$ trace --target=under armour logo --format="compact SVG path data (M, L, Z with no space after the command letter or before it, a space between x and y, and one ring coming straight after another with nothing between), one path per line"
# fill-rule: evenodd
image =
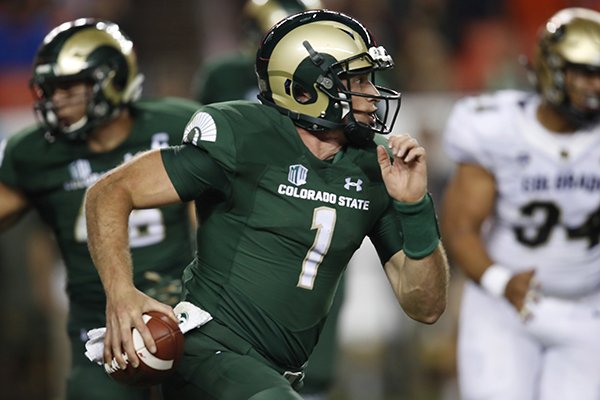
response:
M358 193L359 192L362 191L362 185L363 181L360 179L359 178L356 182L352 182L352 181L350 177L346 177L345 179L345 183L344 187L346 190L350 190L351 187L354 187Z

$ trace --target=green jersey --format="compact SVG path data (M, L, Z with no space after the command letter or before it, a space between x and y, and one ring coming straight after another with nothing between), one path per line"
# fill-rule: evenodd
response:
M67 288L72 309L83 310L79 318L89 315L88 329L104 325L105 298L99 277L88 252L86 226L83 202L85 191L103 174L141 151L179 143L186 124L200 104L182 99L143 100L133 104L130 109L134 122L131 133L124 142L111 152L93 153L84 142L71 142L58 138L52 143L45 139L43 127L35 126L11 136L3 145L4 150L0 154L0 181L23 192L43 219L52 228L67 269L68 277ZM158 209L134 210L129 220L129 232L136 284L142 289L155 294L163 276L180 278L182 267L193 257L188 209L186 205L182 204Z
M201 170L207 154L225 171L230 183L229 195L203 222L197 238L197 257L183 275L187 298L209 311L216 320L230 328L279 366L296 368L306 361L315 344L330 307L337 286L347 264L366 236L371 238L383 263L402 248L403 242L397 215L383 182L377 160L375 144L365 149L349 147L332 162L317 159L303 144L291 120L270 107L245 101L235 101L204 106L192 119L186 128L183 146L175 151L163 150L163 161L174 186L183 200L193 199L207 186Z

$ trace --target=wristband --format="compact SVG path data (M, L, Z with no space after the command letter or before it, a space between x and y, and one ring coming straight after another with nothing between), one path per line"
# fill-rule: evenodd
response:
M440 234L432 198L428 192L420 201L413 203L406 203L394 201L394 206L400 215L400 224L402 229L404 242L403 247L404 252L410 259L421 259L429 255L438 247L440 239Z
M508 283L512 276L512 271L505 267L497 264L491 264L484 272L480 279L480 285L490 294L496 297L504 297L505 290Z

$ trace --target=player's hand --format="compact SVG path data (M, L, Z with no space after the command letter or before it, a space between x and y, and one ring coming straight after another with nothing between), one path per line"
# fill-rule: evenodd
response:
M142 314L152 310L161 312L169 316L176 322L178 321L171 307L157 301L132 286L112 293L107 299L106 314L106 333L104 341L104 362L110 364L113 357L122 369L126 368L128 363L137 368L139 361L133 344L132 329L136 328L143 339L146 347L153 354L156 350L156 346L149 330L143 321Z
M527 320L530 316L529 311L527 308L527 302L532 301L537 301L538 299L539 284L535 278L535 269L531 269L513 275L507 284L505 291L505 296L508 300L519 312L523 320Z
M389 138L388 145L393 155L392 161L383 146L378 146L378 160L385 186L390 196L397 201L406 202L416 202L422 199L425 195L427 191L426 151L414 138L406 134L402 135L394 135Z

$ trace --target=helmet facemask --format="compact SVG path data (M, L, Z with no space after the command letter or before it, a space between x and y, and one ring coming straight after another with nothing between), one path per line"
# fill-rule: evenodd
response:
M327 67L323 68L325 57L314 50L306 40L303 44L310 55L310 61L320 68L323 73L316 80L316 86L330 98L335 109L341 110L340 122L332 124L330 129L342 128L350 144L363 147L371 142L375 134L387 134L391 132L399 111L400 101L400 94L391 89L375 85L375 71L393 68L393 60L382 47L371 47L368 53L362 53L338 62L334 62ZM352 97L362 97L375 100L378 104L378 111L375 115L375 124L371 126L355 119ZM351 79L359 75L370 75L370 80L378 91L378 95L351 91ZM362 64L365 60L372 67L353 69L353 65L356 60ZM308 130L317 131L327 130L327 127L313 126Z
M63 136L68 139L75 141L79 140L83 141L91 131L116 117L122 108L113 104L106 99L104 94L102 81L93 81L88 79L76 78L54 80L49 83L39 83L32 81L32 89L35 95L38 99L34 105L34 109L36 116L41 123L47 128L48 132L46 137L51 140L57 136ZM70 82L77 83L83 83L88 89L82 97L71 98L71 102L76 102L80 101L85 103L85 109L84 113L80 119L66 126L59 119L57 111L63 105L57 104L52 100L53 94L59 84ZM100 72L97 76L103 76Z
M394 67L392 59L383 48L374 46L367 31L356 21L342 14L322 10L299 14L284 21L274 28L287 24L295 25L281 36L272 49L265 42L257 55L257 71L261 93L258 98L264 103L272 106L291 118L296 125L315 133L336 129L343 129L350 144L357 146L364 146L372 142L375 133L386 134L391 132L399 110L400 94L391 89L377 86L378 94L353 92L350 88L350 79L357 75L370 75L373 85L375 72ZM373 126L357 121L353 111L352 97L363 97L373 99L377 102L378 112ZM316 15L317 21L314 25L302 23L302 15ZM289 58L284 53L285 47L276 47L280 41L294 49ZM298 59L298 64L289 63L288 59Z
M568 64L564 67L565 81L565 97L562 103L556 106L559 111L568 118L568 119L575 127L585 127L596 124L600 121L600 92L596 91L588 91L581 87L575 90L579 93L573 93L573 89L569 90L567 80L569 79L566 74L573 73L588 75L594 75L600 78L600 68L587 65ZM576 96L584 97L581 101L577 101Z

